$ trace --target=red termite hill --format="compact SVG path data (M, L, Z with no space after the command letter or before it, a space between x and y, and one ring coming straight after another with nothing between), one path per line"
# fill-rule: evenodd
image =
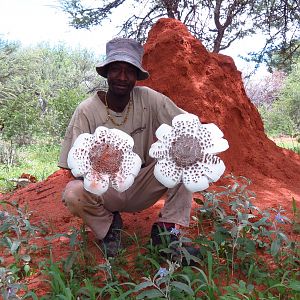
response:
M245 176L253 181L252 188L258 195L256 204L262 208L283 206L290 211L292 198L300 202L300 156L290 151L284 150L276 146L274 142L268 139L264 132L262 121L257 110L246 95L240 73L237 69L232 58L227 56L208 52L200 42L192 36L181 22L171 19L161 19L154 26L150 32L145 48L143 65L151 74L151 78L141 83L157 90L168 96L185 110L198 115L203 123L216 123L223 132L230 145L229 149L220 155L226 164L226 173ZM33 183L26 187L18 190L11 195L2 195L2 199L17 200L21 204L27 203L33 214L34 220L48 220L58 232L66 231L79 220L74 218L61 203L61 194L66 183L72 178L69 171L61 170L51 175L48 179L38 183ZM160 205L159 203L153 207L143 212L133 215L122 214L128 230L133 232L139 228L147 235Z
M292 195L300 195L300 156L290 151L277 147L273 141L268 139L264 131L262 120L256 108L247 97L242 81L241 74L237 69L232 58L224 55L208 52L198 39L193 37L181 22L171 19L160 19L150 31L146 45L143 64L150 74L150 79L142 83L169 96L178 106L191 113L198 115L202 123L215 123L223 132L230 145L229 149L221 155L226 165L226 172L244 176L252 180L254 184L265 190L274 192L281 188L286 189Z

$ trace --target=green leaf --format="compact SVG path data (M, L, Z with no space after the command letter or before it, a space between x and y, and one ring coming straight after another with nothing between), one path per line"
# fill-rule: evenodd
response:
M152 265L156 267L156 269L159 269L160 267L159 263L157 261L150 257L148 257L145 259L149 261L153 264Z
M17 240L13 241L13 242L10 249L11 253L15 253L18 249L21 244L21 241Z
M78 252L74 251L73 253L72 251L72 254L68 256L64 265L64 271L67 273L71 271L69 270L71 270L78 255Z
M190 264L190 261L192 257L190 253L189 253L185 247L180 248L181 252L182 250L183 256L184 256L186 260L188 265Z
M204 205L204 203L202 199L197 198L193 198L194 201L199 205Z
M222 233L223 232L217 231L214 235L213 237L217 244L221 244L221 243L226 241L227 239L227 235Z
M296 200L293 196L292 198L292 202L293 214L295 215L296 214L298 209L297 208Z
M286 241L287 242L290 240L288 238L284 233L280 232L278 234L280 238Z
M27 263L26 266L25 264L23 268L27 276L27 274L28 274L30 270L30 267Z
M279 239L275 239L277 240L273 240L271 246L271 254L272 256L276 256L278 253L280 249L281 243Z
M288 287L295 291L299 291L300 293L300 281L296 280L291 280L288 285Z
M31 260L31 256L27 254L23 254L25 255L22 255L21 259L25 262L30 262Z
M188 283L189 283L190 286L191 281L189 277L190 276L188 276L184 274L178 274L178 277L180 277Z
M235 192L239 186L240 185L236 182L235 182L232 187L232 192Z
M148 290L144 291L140 294L136 296L136 298L137 300L142 299L146 299L146 298L150 299L154 299L158 297L162 297L163 295L163 293L156 289L150 289L152 290Z
M170 285L175 287L181 291L185 291L188 295L193 295L194 293L191 287L184 283L176 281L172 281Z
M136 292L146 288L155 285L150 281L146 281L141 283L137 285L136 284L135 290Z
M213 257L211 252L209 252L207 253L208 267L208 277L209 283L211 282L212 278L213 262Z
M38 300L38 298L36 294L34 292L30 291L26 293L22 298L23 299L30 298L32 300Z
M11 225L12 224L7 223L9 222L4 222L0 227L0 232L5 232L9 230Z

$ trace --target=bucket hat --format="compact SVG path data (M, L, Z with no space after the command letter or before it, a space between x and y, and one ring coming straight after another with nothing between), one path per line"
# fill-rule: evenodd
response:
M98 74L106 78L107 78L107 71L109 63L120 61L129 63L136 67L138 70L137 80L144 80L148 78L149 74L141 65L144 51L142 45L136 41L132 39L126 38L116 38L109 41L106 45L106 59L98 65L96 66L96 70Z

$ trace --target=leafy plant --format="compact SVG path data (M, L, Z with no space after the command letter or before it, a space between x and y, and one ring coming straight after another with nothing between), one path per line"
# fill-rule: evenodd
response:
M286 77L280 90L278 92L278 87L273 87L277 89L276 96L271 104L266 102L258 104L258 108L264 122L264 126L267 134L272 137L289 136L295 137L299 135L300 127L300 104L299 89L300 67L299 56L297 60L292 67L292 71ZM292 150L299 153L299 145Z
M16 299L20 299L17 295L19 291L23 291L27 289L26 285L19 281L33 273L31 267L31 253L37 250L37 247L32 242L36 237L38 232L42 232L44 231L40 228L31 224L29 219L30 219L31 212L27 211L26 207L23 209L19 207L17 203L4 201L0 201L0 205L5 209L0 211L0 248L3 254L4 255L13 257L13 262L7 265L4 258L0 259L0 288L3 298L9 300ZM27 293L24 297L30 296ZM8 207L11 209L6 209Z
M0 234L1 232L0 246L6 248L9 253L14 256L14 263L15 273L22 271L25 276L29 274L30 270L29 262L31 261L30 253L35 247L34 245L29 243L29 240L36 236L37 231L38 232L42 230L37 227L32 225L29 220L31 213L26 210L21 209L17 204L5 201L1 201L0 204L3 205L8 205L12 206L16 210L16 214L5 211L0 211Z
M299 299L300 284L299 277L300 254L298 242L289 239L285 229L297 222L298 210L295 198L292 202L293 219L286 218L283 208L262 211L252 203L256 195L249 190L250 180L241 176L237 177L232 175L227 178L228 185L219 186L214 190L203 192L199 198L195 199L199 205L193 217L198 233L195 239L187 238L184 232L160 232L163 242L162 246L154 246L150 241L143 242L137 234L127 235L127 248L114 258L108 258L98 250L103 259L99 262L91 253L89 240L85 227L74 228L68 233L59 233L45 237L45 242L62 237L69 239L69 255L55 262L50 254L50 260L40 264L38 270L42 270L48 286L48 293L38 298L34 291L28 290L25 279L30 274L37 272L37 268L32 266L32 242L36 236L37 228L29 223L30 213L14 204L3 202L0 217L0 247L5 250L0 258L0 283L2 296L6 299L39 299L43 300L54 299L123 299L127 300L142 299L206 299L210 300L217 299L229 300L236 299ZM187 245L198 248L201 254L194 257L186 250ZM171 234L178 234L178 240L172 241ZM13 263L7 263L7 256L13 257ZM25 265L30 267L26 272ZM25 261L23 255L28 255Z
M1 82L2 78L0 73L0 93L1 97L0 124L2 138L6 140L11 140L18 145L24 145L32 143L36 137L44 136L52 138L56 142L60 141L66 129L66 124L69 120L73 112L76 105L86 97L87 93L93 91L98 84L96 81L96 73L94 69L95 59L94 55L85 50L76 51L69 49L63 45L52 47L46 44L41 44L33 48L15 48L11 51L7 51L0 46L1 67L3 64L3 84L2 86Z

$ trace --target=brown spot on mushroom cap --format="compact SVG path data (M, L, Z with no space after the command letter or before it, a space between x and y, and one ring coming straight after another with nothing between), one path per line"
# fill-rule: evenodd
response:
M189 135L182 135L177 138L177 139L173 141L169 153L172 158L178 167L184 167L182 168L192 165L199 160L202 160L204 155L202 148L198 139Z
M98 173L107 174L113 177L120 169L123 158L123 151L111 145L112 144L98 142L94 144L89 153L89 157L91 164L93 170Z

